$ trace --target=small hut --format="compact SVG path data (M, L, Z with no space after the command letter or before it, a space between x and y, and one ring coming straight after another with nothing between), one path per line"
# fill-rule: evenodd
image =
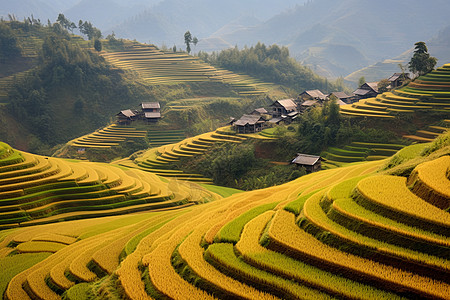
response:
M145 102L147 103L142 103L141 106L143 114L143 119L148 122L152 122L153 123L158 121L161 117L160 105L159 102Z
M270 105L272 108L272 117L277 118L275 117L279 117L283 115L287 115L292 112L297 111L297 105L294 101L294 99L285 99L283 100L278 100L274 102L274 103Z
M244 114L240 119L234 122L235 129L237 133L253 133L261 131L265 122L264 118L262 116L258 115L250 115Z
M307 172L312 172L319 171L321 168L321 157L312 155L302 154L298 153L296 158L293 159L291 163L296 165L300 167L304 167L305 168Z
M127 110L123 110L117 114L116 113L117 123L123 125L128 125L137 118L139 114L138 112L134 110L129 109Z

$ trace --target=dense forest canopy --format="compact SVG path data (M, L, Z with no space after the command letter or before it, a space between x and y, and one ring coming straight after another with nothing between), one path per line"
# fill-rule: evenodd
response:
M330 83L327 79L320 77L308 68L302 65L289 55L289 49L284 46L273 45L267 46L260 42L250 48L246 47L240 50L236 47L209 54L205 52L201 52L197 55L210 64L224 68L232 71L246 73L265 81L283 85L299 92L310 89L320 89L324 91L329 92L343 89L343 84L340 79L335 83Z

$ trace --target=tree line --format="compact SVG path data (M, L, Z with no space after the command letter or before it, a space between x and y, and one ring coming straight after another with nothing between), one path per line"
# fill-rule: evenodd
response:
M342 80L334 83L330 82L326 79L317 75L307 67L302 65L290 56L288 47L275 45L268 46L259 42L254 46L241 49L237 47L232 48L210 54L201 51L197 54L202 60L213 65L233 71L249 74L264 81L279 84L297 91L301 91L311 89L320 89L327 92L343 90L343 85Z

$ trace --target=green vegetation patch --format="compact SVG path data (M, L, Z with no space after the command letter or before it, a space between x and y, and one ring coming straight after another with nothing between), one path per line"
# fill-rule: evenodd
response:
M199 184L203 187L208 190L217 194L218 194L224 198L226 198L234 194L244 192L244 191L237 189L219 186L215 185L205 184Z
M0 258L0 295L3 295L6 289L8 284L13 277L36 264L45 259L51 255L51 253L25 253L6 257Z
M245 225L251 220L261 214L269 210L274 209L279 202L275 202L273 203L265 204L254 208L249 210L238 217L234 219L221 228L214 239L215 242L221 242L236 243L239 241L241 233Z

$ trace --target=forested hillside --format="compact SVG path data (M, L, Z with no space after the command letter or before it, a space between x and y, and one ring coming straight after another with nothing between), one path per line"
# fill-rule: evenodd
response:
M136 107L143 101L160 101L166 116L163 124L173 129L183 129L188 134L197 134L214 129L226 123L230 116L237 117L255 107L271 104L271 97L287 97L286 91L293 95L307 88L322 88L327 91L337 87L290 59L288 49L275 46L266 47L262 44L248 50L232 50L208 57L203 55L204 60L221 68L214 68L185 53L164 52L151 45L140 45L134 42L121 40L112 36L103 41L104 51L100 54L92 48L94 43L71 34L58 23L43 25L35 18L25 22L11 21L1 21L1 37L8 48L3 47L1 57L5 58L0 63L3 67L0 75L1 123L0 135L3 140L21 149L50 155L52 147L92 131L113 121L116 113L124 109ZM234 74L226 69L242 73L246 72L254 77ZM239 66L242 61L247 61L246 70ZM289 88L279 88L278 84Z
M264 43L257 43L254 47L239 49L237 47L210 54L203 52L199 53L199 57L211 64L233 71L247 73L262 80L279 84L300 92L304 90L313 89L320 89L326 92L343 89L343 82L331 83L326 79L317 75L308 68L299 63L289 55L289 49L286 47L281 47L277 45L266 46Z

